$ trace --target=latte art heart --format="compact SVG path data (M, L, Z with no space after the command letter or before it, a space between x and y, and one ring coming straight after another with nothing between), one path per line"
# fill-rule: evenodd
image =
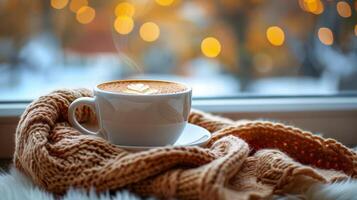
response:
M158 92L158 90L150 88L150 86L145 84L140 83L136 83L134 84L130 84L128 85L126 90L123 91L127 93L140 94L153 94Z
M149 89L150 87L147 85L140 83L136 84L131 84L127 86L128 89L140 92L142 92Z

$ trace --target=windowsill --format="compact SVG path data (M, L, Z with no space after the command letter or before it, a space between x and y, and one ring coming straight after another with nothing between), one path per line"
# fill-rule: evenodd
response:
M197 109L203 110L207 112L222 113L222 114L229 113L270 113L293 112L322 111L349 111L353 110L357 111L357 97L352 96L342 97L335 96L333 97L297 97L281 98L277 97L247 98L197 98L193 100L192 106ZM0 117L17 117L21 115L29 103L24 102L18 103L0 103Z

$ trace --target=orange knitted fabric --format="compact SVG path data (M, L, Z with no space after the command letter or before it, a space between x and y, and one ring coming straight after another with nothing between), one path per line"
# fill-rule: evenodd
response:
M67 121L67 110L70 103L78 97L91 96L91 91L84 90L64 90L56 91L33 102L22 115L16 131L16 147L14 157L15 166L30 177L37 184L47 190L61 195L70 187L78 187L88 189L95 187L98 192L125 188L144 196L152 195L161 198L196 199L250 199L267 198L274 194L293 193L299 193L314 182L328 182L357 176L357 157L356 153L332 139L324 139L299 129L277 123L257 121L240 121L236 122L197 111L192 111L189 118L189 122L203 127L212 132L213 136L206 148L194 147L163 147L147 151L134 153L123 150L99 137L83 135L69 125ZM94 120L94 114L86 107L82 107L77 111L78 119L82 121Z

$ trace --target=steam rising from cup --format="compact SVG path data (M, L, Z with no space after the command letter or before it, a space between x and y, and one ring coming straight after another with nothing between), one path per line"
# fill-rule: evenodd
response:
M140 24L141 18L150 8L152 3L147 0L137 0L133 1L124 1L120 2L115 6L113 18L112 23L113 26L112 31L112 36L114 44L122 63L134 70L138 73L143 73L144 71L143 64L139 62L141 58L139 58L136 50L138 46L137 42L142 42L138 36L138 27Z

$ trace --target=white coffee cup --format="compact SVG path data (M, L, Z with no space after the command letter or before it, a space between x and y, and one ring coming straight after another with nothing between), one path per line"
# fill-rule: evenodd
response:
M187 123L188 117L191 107L191 101L192 89L188 86L180 83L170 82L184 86L185 90L179 92L158 94L132 94L108 91L99 88L100 84L94 88L94 97L81 97L72 102L69 108L68 113L69 121L73 126L84 134L95 135L105 138L110 142L117 145L146 146L158 146L174 144L181 134ZM93 132L83 127L77 120L75 116L76 107L86 105L95 110L99 125L99 131ZM135 80L138 81L154 81L152 80ZM111 81L104 84L121 81ZM131 80L121 80L124 81L133 81Z

